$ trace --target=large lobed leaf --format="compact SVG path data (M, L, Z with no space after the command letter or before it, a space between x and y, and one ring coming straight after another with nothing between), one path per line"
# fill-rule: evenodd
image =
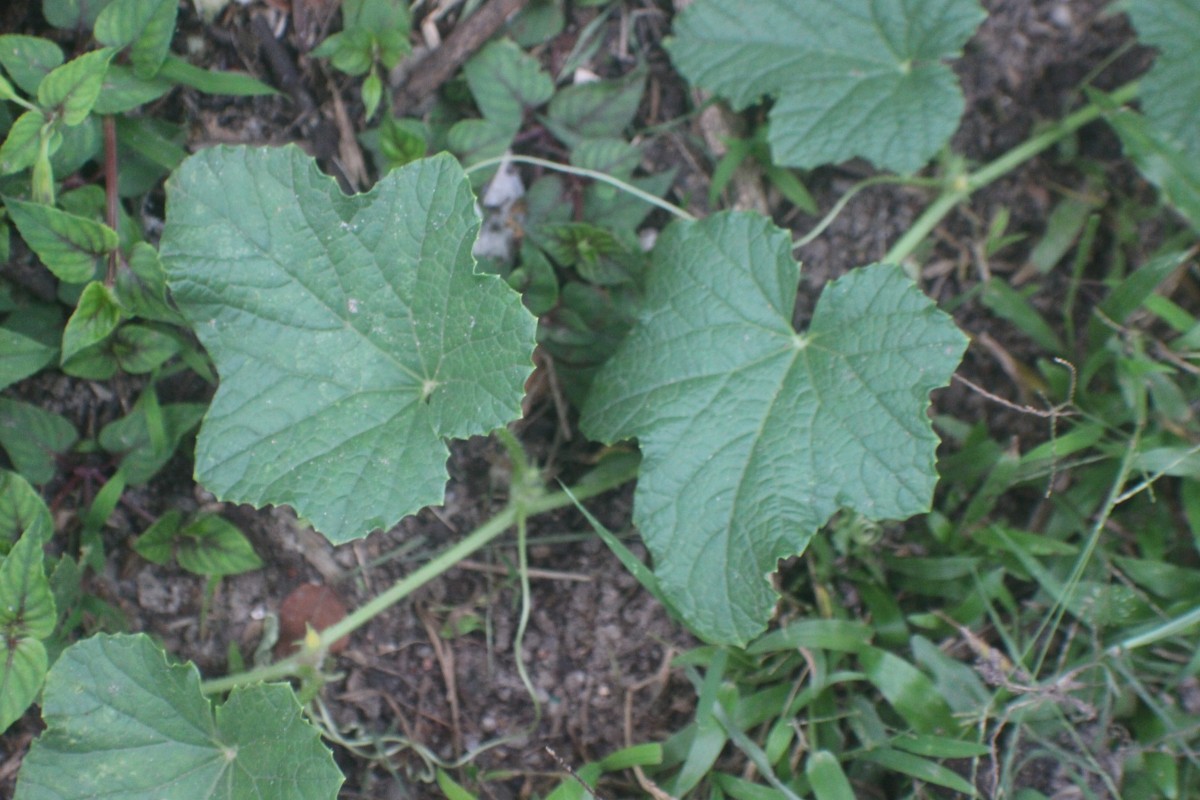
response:
M42 707L47 729L33 744L21 768L16 795L17 800L106 797L127 799L180 798L203 800L258 798L265 800L332 800L343 779L315 729L305 721L292 688L281 684L257 685L236 690L214 711L200 690L199 675L193 664L169 664L164 653L144 634L128 635L98 635L68 647L48 673Z
M646 303L637 326L597 376L581 422L586 433L604 442L637 436L644 457L635 500L635 520L653 554L660 585L696 633L709 641L742 644L764 628L776 597L767 579L779 559L802 551L815 531L839 508L854 509L873 519L899 519L927 509L935 482L934 453L937 441L925 412L928 392L947 382L965 347L965 336L895 266L872 266L850 273L824 289L807 334L797 334L790 323L798 275L787 234L755 215L719 214L697 223L674 223L662 235L648 279Z
M668 47L676 66L689 81L729 98L740 109L768 94L778 98L770 114L769 139L775 160L780 164L808 168L861 156L881 168L906 173L920 169L952 136L965 103L952 71L940 61L956 56L985 15L974 0L749 0L733 3L722 0L696 0L675 21L675 37Z
M1154 67L1142 78L1140 91L1144 117L1126 109L1111 112L1108 119L1120 136L1126 152L1147 178L1161 190L1164 196L1187 220L1195 230L1200 230L1200 67L1195 56L1200 46L1200 0L1130 0L1127 9L1142 41L1160 49Z
M1128 0L1127 9L1142 42L1160 48L1155 64L1143 79L1140 93L1147 118L1153 126L1153 133L1173 143L1194 163L1200 159L1200 69L1196 56L1200 48L1200 0Z
M476 273L471 252L479 224L467 178L448 155L419 161L388 174L369 194L347 197L296 148L253 149L221 147L189 157L168 184L168 215L160 250L173 296L218 367L221 383L197 439L196 470L199 481L222 498L239 502L289 504L333 541L340 542L387 527L424 506L442 501L446 476L446 438L485 433L519 416L524 381L532 369L534 320L500 278Z

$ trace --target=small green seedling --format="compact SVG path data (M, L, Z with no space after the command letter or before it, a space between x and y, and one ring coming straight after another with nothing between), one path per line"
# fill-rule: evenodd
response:
M373 118L383 99L384 75L398 64L401 58L409 52L410 15L407 4L398 0L345 0L341 5L343 24L342 30L328 37L310 54L315 57L328 58L334 67L351 76L366 75L361 91L367 121Z

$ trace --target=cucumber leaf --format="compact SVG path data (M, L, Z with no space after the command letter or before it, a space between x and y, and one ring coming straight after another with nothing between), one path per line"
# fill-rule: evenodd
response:
M228 700L214 710L201 692L199 673L193 664L172 664L147 635L98 635L68 647L47 675L42 709L48 728L32 745L22 765L16 792L17 800L102 796L129 798L181 797L220 800L249 797L284 800L333 800L343 779L316 731L304 718L292 688L282 684L262 684L233 690Z
M739 109L768 96L778 97L770 113L769 141L777 164L807 168L861 156L883 169L906 173L922 168L952 136L965 105L953 71L941 61L956 56L985 15L975 0L848 0L836 4L821 0L747 0L733 4L719 0L697 0L678 16L669 50L677 67L688 80L728 98Z
M674 222L660 238L647 282L647 297L637 325L597 375L581 421L586 434L604 442L637 436L644 457L635 497L634 519L652 552L660 585L696 633L711 642L744 644L763 629L777 598L767 579L779 559L803 551L814 532L840 508L854 509L870 519L899 519L928 509L936 478L933 455L938 441L926 416L927 392L948 382L967 340L897 267L877 265L857 270L825 287L807 333L797 333L790 325L798 278L789 235L755 214L723 213L698 222Z
M196 441L196 471L200 481L220 497L237 502L290 504L335 543L395 525L401 517L443 500L448 451L444 439L486 433L519 416L523 385L532 368L534 320L499 276L477 274L471 252L480 224L462 168L447 154L415 162L387 174L370 193L347 198L298 148L278 149L214 148L188 158L169 182L167 220L160 251L173 298L216 364L222 381Z
M1155 64L1141 80L1140 95L1146 117L1152 127L1152 134L1175 144L1193 163L1200 158L1200 67L1195 59L1200 47L1200 0L1130 0L1125 6L1142 42L1158 48L1159 54Z

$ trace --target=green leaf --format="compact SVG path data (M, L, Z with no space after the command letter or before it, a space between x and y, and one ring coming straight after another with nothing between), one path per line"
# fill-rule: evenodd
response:
M7 136L0 148L0 175L8 175L30 167L38 157L42 130L48 121L40 110L30 110L20 115L9 129Z
M6 34L0 37L0 63L20 88L29 96L35 96L39 85L46 75L62 64L64 59L61 48L53 42L43 38L16 34Z
M383 29L376 32L376 52L378 61L381 67L386 70L394 69L403 57L411 51L411 45L408 39L408 30L407 25L403 30L391 29ZM395 7L404 9L407 14L407 6L398 2Z
M131 110L160 97L174 87L172 82L160 76L145 78L138 77L133 69L122 64L110 64L105 74L100 93L92 109L95 114L118 114ZM145 122L139 118L138 123Z
M100 446L107 451L121 456L121 468L131 486L144 483L154 476L170 458L184 436L198 424L207 407L199 403L180 403L161 406L161 426L164 439L156 444L152 435L151 420L147 415L144 402L139 401L128 415L107 425L102 429L99 439Z
M29 526L0 563L0 630L5 640L24 638L44 639L53 632L56 619L55 607L43 566L44 559L43 548L47 538L41 526Z
M518 128L522 122L526 110L538 107L550 100L554 92L554 82L542 69L538 60L523 52L512 40L502 39L490 43L469 60L464 67L464 73L474 99L484 117L506 128Z
M236 526L215 514L200 514L177 532L176 559L181 567L196 574L207 576L219 576L234 575L261 568L263 564L247 538Z
M78 125L87 117L100 92L108 65L116 51L110 48L104 48L82 55L51 71L40 83L37 95L39 105L45 110L53 109L66 126Z
M77 171L89 161L94 159L98 161L103 145L102 122L95 115L91 115L78 125L70 127L56 126L50 131L52 155L50 162L52 175L68 176ZM93 184L90 188L97 189L103 196L103 187Z
M167 565L174 555L175 540L184 519L183 513L176 509L170 509L165 512L135 540L133 546L135 551L146 560L159 565Z
M20 97L16 90L10 82L0 74L0 100L8 101L11 100L19 100ZM11 116L7 106L3 106L0 112L0 129L6 130L11 123Z
M862 623L846 620L824 619L809 619L793 622L756 640L746 651L752 654L763 654L784 650L791 651L799 648L828 650L846 652L858 652L870 643L874 633L870 627Z
M815 216L819 211L815 200L802 181L790 170L767 163L764 167L764 174L785 199L804 212Z
M95 38L102 43L120 49L131 44L130 57L135 75L141 78L153 78L168 55L175 24L178 7L176 0L113 0L98 16L94 29Z
M410 15L408 4L400 0L343 0L342 10L345 27L366 29L377 34L389 30L407 33L410 25Z
M1139 94L1146 117L1152 127L1152 133L1179 148L1194 162L1200 158L1200 69L1197 65L1196 53L1200 51L1200 0L1128 0L1125 7L1136 29L1141 42L1159 49L1158 59L1148 73L1140 79Z
M1146 302L1156 295L1162 285L1190 259L1190 250L1169 249L1158 253L1142 264L1109 290L1108 294L1099 305L1099 309L1108 320L1119 325L1126 323L1130 316L1145 306Z
M894 747L917 755L936 758L955 759L983 757L992 752L986 744L924 734L917 735L905 734L894 738L890 742Z
M4 732L11 724L21 717L34 701L41 690L49 665L47 652L43 643L35 638L15 636L0 642L0 651L3 655L3 661L0 665L0 733Z
M934 452L937 442L926 414L927 392L947 382L965 347L965 337L897 268L877 265L855 271L825 287L808 332L800 335L790 326L798 276L789 235L755 214L721 213L699 222L674 222L660 237L639 323L596 377L581 423L588 436L606 442L637 436L644 456L635 499L634 519L652 552L662 587L700 637L716 642L742 644L762 630L777 598L766 578L781 558L803 551L814 532L840 508L852 508L872 519L899 519L927 509L936 479Z
M40 691L48 664L47 654L41 641L53 633L57 617L53 598L45 572L43 546L51 535L48 510L26 481L17 475L0 470L0 526L3 530L3 541L16 541L0 563L0 733L22 715Z
M687 80L726 97L740 110L767 94L778 98L770 113L769 140L777 164L808 168L861 156L883 169L907 173L920 169L950 139L965 105L953 72L941 61L956 56L985 15L975 0L848 0L839 4L815 0L752 0L735 4L712 0L697 0L675 19L675 39L667 46L676 65Z
M1160 597L1185 601L1192 596L1200 596L1200 573L1191 568L1160 561L1119 556L1114 556L1113 561L1133 582Z
M483 160L501 155L507 151L517 131L514 127L502 125L485 119L467 119L455 123L447 133L446 145L449 150L459 155L463 164L468 166Z
M46 483L56 475L56 457L67 452L77 439L78 435L73 425L63 417L31 404L7 398L0 398L0 444L7 453L15 468L32 483L39 484Z
M627 747L609 754L602 759L598 763L602 770L606 772L618 771L638 766L654 766L662 763L663 759L662 745L658 743L644 743Z
M521 292L526 305L533 314L540 315L548 313L558 301L559 291L558 278L553 266L541 251L532 245L523 243L520 251L519 266L510 273L507 280L514 289Z
M1182 146L1159 133L1143 116L1123 108L1108 115L1107 120L1118 133L1125 151L1145 177L1159 189L1166 200L1182 215L1195 231L1200 232L1200 158L1184 152Z
M50 538L53 529L48 509L40 497L24 478L12 472L0 470L0 554L8 554L11 546L27 532L33 530L34 536L44 542Z
M438 787L448 800L478 800L477 796L473 794L451 778L440 766L436 771L436 780Z
M254 96L278 94L277 90L247 75L228 71L210 71L195 66L177 57L168 55L157 76L172 82L188 86L204 93L237 96Z
M973 785L955 772L934 762L909 753L887 749L864 752L859 758L915 778L921 781L945 787L969 797L978 796Z
M57 359L58 349L54 346L6 327L0 327L0 390L35 373Z
M953 730L954 724L951 709L938 693L931 679L908 662L889 652L868 646L860 651L859 659L866 677L883 695L894 709L919 733L930 733L940 730Z
M145 634L113 636L99 635L70 646L49 672L42 706L48 729L33 743L19 773L16 798L22 800L99 796L148 799L164 797L230 800L253 797L263 800L333 800L343 779L314 728L305 721L293 691L287 685L268 684L233 690L228 700L214 709L200 691L199 673L193 664L170 664L163 653Z
M78 31L92 28L99 14L111 0L42 0L43 15L52 26L66 30Z
M101 342L111 335L120 323L123 316L123 312L113 291L99 281L92 281L84 288L75 310L68 321L63 334L62 355L61 359L64 363L81 350Z
M620 138L581 139L571 150L570 161L573 166L603 172L620 179L627 180L641 163L642 155L641 148ZM624 196L623 201L628 202L629 198Z
M42 204L5 198L4 202L10 216L24 240L46 266L61 280L71 283L83 283L92 278L95 270L95 258L107 255L119 245L116 232L96 221L64 212Z
M633 282L634 278L641 272L637 258L615 237L612 231L585 223L554 223L538 227L534 240L547 254L562 266L574 268L583 279L596 285L607 286Z
M556 136L573 146L583 139L596 138L622 137L635 116L640 103L647 71L644 67L640 67L616 80L587 82L566 87L555 94L547 110L547 122Z
M650 204L631 198L624 192L600 182L591 182L584 189L582 217L597 226L610 228L617 232L634 233L654 208ZM662 197L674 185L675 169L645 177L632 178L629 182L637 188L657 197Z
M88 184L63 192L58 199L58 205L64 211L81 216L97 218L105 214L106 206L105 189L98 184ZM83 287L79 287L80 293Z
M521 47L530 47L547 42L563 31L566 22L562 3L558 0L532 0L521 8L519 12L508 21L507 31Z
M121 265L118 269L115 285L116 294L120 303L133 317L173 324L184 324L183 318L167 301L165 274L156 248L144 242L138 242L132 248L126 265Z
M172 332L160 330L154 327L136 324L126 324L119 328L115 334L108 342L113 357L121 369L130 374L144 374L152 371L180 353L182 346L180 338Z
M810 754L806 762L805 774L818 800L854 800L855 795L837 757L831 751L819 750Z
M84 348L69 359L61 362L59 366L64 373L73 377L89 380L102 381L112 379L118 372L119 366L109 347L111 340L107 340L100 343Z
M330 59L332 65L339 70L353 76L362 75L370 69L372 62L373 38L369 30L349 28L341 32L329 36L316 48L310 53L313 57Z
M143 194L149 191L153 186L138 189L142 184L135 181L126 181L126 172L139 161L145 164L139 168L152 177L139 177L142 183L155 184L161 176L177 167L189 153L179 144L186 138L182 127L157 119L117 117L116 124L122 168L119 190L122 196Z
M215 514L200 514L184 525L182 512L172 509L165 513L135 541L134 548L144 558L154 563L165 564L174 556L181 567L196 574L206 576L221 576L238 574L260 568L262 563L245 535L235 526Z
M333 541L341 542L385 527L444 497L446 440L487 432L519 416L524 381L531 372L534 320L500 277L476 274L470 252L480 226L465 174L448 154L418 161L387 174L369 194L347 197L295 147L279 149L214 148L188 158L168 184L168 213L160 251L174 299L218 367L222 381L198 437L195 469L202 483L221 497L243 503L289 503Z
M1011 323L1016 329L1030 338L1042 348L1051 353L1066 353L1064 345L1052 326L1047 322L1029 300L1027 295L1016 290L1004 278L992 277L984 284L981 303L999 317Z
M365 119L369 120L373 118L382 98L383 87L381 79L377 70L372 69L363 83L361 92L364 105L364 111Z
M375 161L386 171L414 161L425 156L428 150L427 132L424 125L420 120L394 117L385 114L376 129L364 131L360 138L363 144L370 150Z

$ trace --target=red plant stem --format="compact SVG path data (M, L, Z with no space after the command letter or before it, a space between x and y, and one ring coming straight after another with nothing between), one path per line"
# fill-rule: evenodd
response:
M106 201L106 224L116 232L118 223L118 186L117 142L114 117L107 115L103 117L104 151L104 170ZM115 283L119 253L119 247L109 254L105 285L111 288Z

